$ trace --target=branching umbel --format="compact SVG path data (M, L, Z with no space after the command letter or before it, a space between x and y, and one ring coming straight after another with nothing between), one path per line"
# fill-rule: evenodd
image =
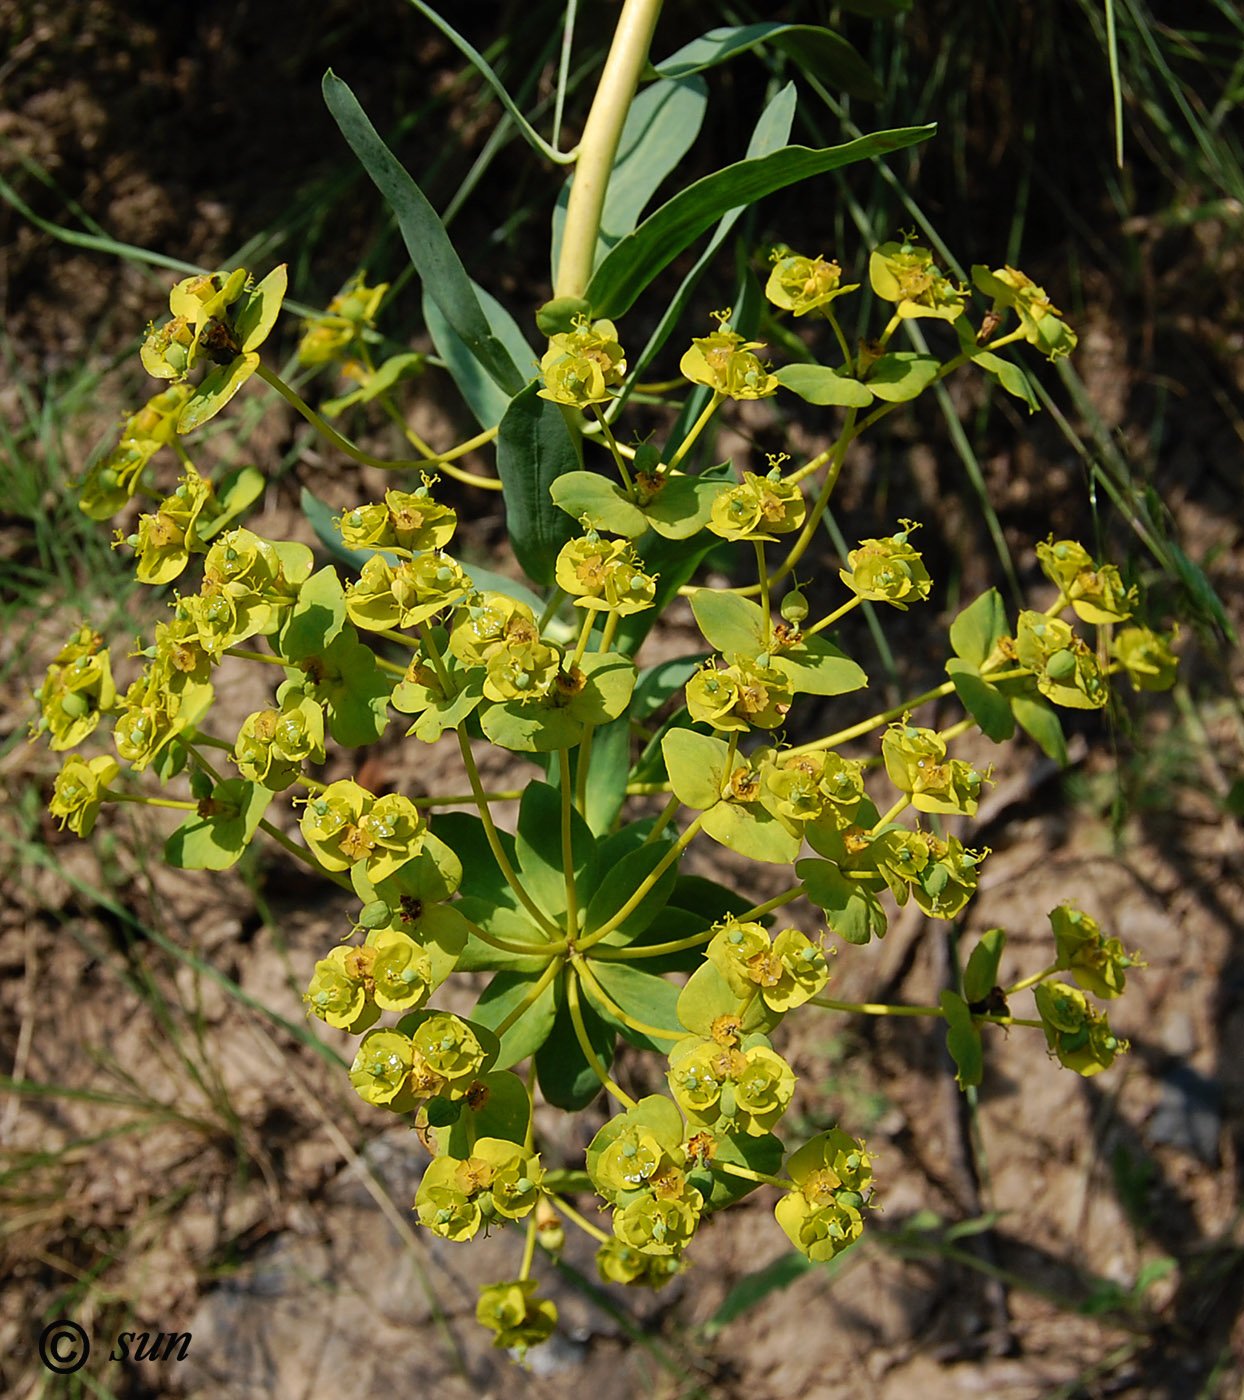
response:
M1000 351L1026 344L1051 359L1071 352L1076 337L1040 287L1012 267L973 269L980 307L910 238L872 250L867 279L879 313L875 337L852 343L836 316L840 299L861 293L835 262L776 248L764 290L776 316L826 327L804 361L777 368L728 311L682 353L676 381L641 386L617 321L657 272L644 250L687 245L743 199L928 134L891 132L822 153L785 145L794 96L769 110L749 157L598 244L611 173L659 5L630 0L578 155L554 299L537 313L546 344L535 379L509 350L523 334L469 279L434 215L336 78L325 89L343 132L393 205L427 289L440 356L474 408L499 412L466 442L439 452L407 428L398 395L428 362L411 351L373 358L386 287L357 278L302 332L302 367L340 366L355 387L315 409L261 357L283 307L285 268L256 283L242 269L183 279L142 347L143 365L166 386L126 422L120 442L87 471L81 508L103 521L145 496L153 505L126 538L140 583L178 588L134 682L119 696L103 638L82 626L47 671L34 730L68 752L110 727L116 756L67 756L50 809L84 838L106 802L139 802L185 810L164 851L177 867L224 870L261 834L359 898L354 927L309 971L308 1012L359 1041L349 1078L364 1100L416 1123L436 1149L414 1204L422 1225L456 1242L526 1221L520 1276L483 1290L478 1317L508 1347L546 1338L557 1317L530 1277L537 1242L556 1253L567 1222L595 1239L604 1279L656 1287L675 1275L703 1217L758 1189L777 1190L776 1221L799 1251L828 1260L859 1238L874 1191L869 1151L842 1126L795 1145L780 1136L796 1080L773 1035L794 1011L940 1017L963 1085L979 1083L988 1027L1033 1027L1063 1066L1093 1075L1125 1049L1094 1000L1118 997L1137 958L1075 908L1054 909L1049 964L1007 987L998 983L1006 935L991 929L970 953L960 987L933 1006L860 1005L828 997L827 939L864 944L885 934L888 899L954 921L972 897L986 853L939 832L939 815L972 817L989 776L951 750L969 728L1002 742L1019 726L1056 759L1064 753L1057 708L1102 709L1121 675L1140 691L1169 686L1176 666L1167 639L1137 622L1138 591L1072 539L1036 544L1054 601L1012 617L992 590L952 621L944 684L796 748L783 739L806 697L840 697L867 686L866 672L832 641L836 623L864 600L902 610L926 604L933 586L908 519L850 549L834 579L796 578L854 442L881 419L957 371L976 369L1034 408L1027 372ZM334 514L308 493L307 513L334 561L320 564L306 544L264 538L239 524L265 488L253 467L211 482L190 455L194 436L251 378L271 386L341 454L398 473L393 489ZM787 395L842 410L835 439L806 463L773 457L766 472L698 466L705 432L733 403ZM375 743L399 714L412 744L457 743L464 776L451 792L374 794L356 782L313 777L331 749ZM510 533L531 587L472 570L450 552L458 519L449 494L498 483L454 464L496 440ZM546 1168L534 1132L534 1098L573 1113L605 1090L619 1111L593 1139L583 1165L611 1233L565 1199L585 1189L583 1172ZM696 841L789 870L789 888L761 904L681 868ZM214 671L226 655L268 670L272 700L231 734L214 732ZM708 652L638 671L640 643L679 593L687 596ZM485 790L474 752L486 742L536 764L510 835L492 809L519 792ZM387 460L362 451L332 423L367 401L383 406L415 455ZM620 414L637 389L650 401L687 393L686 427L663 440L631 441ZM634 1098L613 1076L620 1039L657 1057L668 1091ZM469 1018L434 1008L439 987L463 971L491 975ZM746 583L725 590L697 585L707 554L735 546ZM896 333L913 318L942 323L944 355L893 348ZM956 696L964 717L939 732L911 722L919 705ZM825 916L821 931L772 926L777 912L803 895ZM1016 1015L1011 1002L1031 989L1036 1015ZM295 813L300 842L271 818Z

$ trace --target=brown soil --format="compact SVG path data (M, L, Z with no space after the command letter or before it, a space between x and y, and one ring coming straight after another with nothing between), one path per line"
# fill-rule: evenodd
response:
M112 810L89 845L60 834L42 808L57 761L20 741L32 690L72 622L34 607L0 638L1 839L0 1071L49 1092L0 1097L0 1388L12 1395L54 1394L33 1350L45 1322L76 1317L95 1342L90 1373L117 1396L259 1397L532 1396L882 1397L1227 1396L1244 1384L1244 1222L1238 1201L1244 1136L1244 843L1223 802L1241 760L1237 711L1220 696L1228 663L1210 635L1184 636L1195 725L1164 696L1126 716L1074 725L1074 770L1063 777L1025 742L966 751L1000 773L970 838L994 850L956 941L966 951L986 928L1009 930L1004 981L1047 962L1046 911L1071 898L1148 958L1110 1018L1133 1048L1109 1073L1084 1081L1049 1062L1030 1031L992 1036L977 1117L968 1114L934 1022L795 1016L780 1045L802 1080L797 1112L809 1132L839 1119L875 1150L884 1211L840 1271L812 1270L718 1330L709 1323L738 1280L789 1253L764 1190L702 1231L687 1274L658 1296L579 1288L593 1263L573 1230L562 1270L543 1269L562 1314L557 1337L520 1371L472 1321L478 1284L512 1274L518 1251L510 1234L460 1249L415 1231L408 1207L427 1156L411 1133L356 1099L344 1075L297 1036L307 975L349 920L352 904L276 852L216 877L168 871L157 860L166 815ZM22 174L18 153L36 161L114 237L209 262L264 227L337 158L315 87L326 56L349 78L423 29L403 9L330 3L316 22L334 42L240 4L215 14L85 0L72 6L1 3L4 172L47 217L65 217L56 197ZM160 307L167 277L63 247L0 206L6 326L33 389L83 360L102 367ZM903 513L925 520L930 566L968 597L991 583L991 548L955 458L934 423L897 428L847 466L838 519L849 537ZM1153 473L1188 556L1203 562L1237 626L1244 617L1234 372L1215 359L1217 401L1183 417ZM1153 396L1149 356L1239 343L1238 311L1161 321L1156 351L1102 281L1093 284L1079 363L1099 413L1142 461ZM1022 562L1048 530L1090 533L1081 474L1048 421L1018 423L1005 408L984 465L1009 544ZM906 910L882 943L836 956L834 993L843 999L934 1002L957 954L949 931ZM317 456L281 475L297 424L276 410L247 448L275 480L256 530L312 540L297 508L297 476L334 504L379 489L379 480ZM329 778L361 770L374 786L462 786L453 751L409 752L392 730L374 752L335 759ZM891 635L907 694L937 682L936 642L955 609L941 591L938 617L902 618ZM432 91L455 69L443 46L428 42L363 91L382 128L415 80ZM75 467L144 385L128 368L112 378L69 428ZM106 1363L106 1346L124 1330L193 1334L185 1361ZM347 212L332 248L317 245L309 278L330 292L372 230ZM259 703L265 678L234 662L217 679L222 735ZM544 276L518 241L507 243L490 284L520 305ZM604 1112L541 1121L547 1159L573 1162ZM471 500L466 549L495 560L504 528L493 498ZM720 446L753 466L772 419L744 412ZM765 876L713 847L699 868L766 898ZM411 412L417 429L439 442L459 435L429 385ZM488 129L465 96L448 108L451 133L473 155ZM1186 271L1231 251L1190 239L1166 259ZM533 770L497 752L484 763L485 782L527 781ZM656 1089L658 1066L636 1054L619 1071L630 1089ZM660 646L673 655L696 647L688 619L675 613ZM846 627L842 643L872 669L876 654L863 624ZM106 620L86 577L78 597L44 602ZM486 247L488 205L473 200L460 231ZM421 170L444 134L439 127L402 151ZM3 538L17 560L31 549L10 518ZM309 1022L325 1047L344 1053L345 1038ZM813 424L791 451L824 443ZM832 725L858 718L835 701Z

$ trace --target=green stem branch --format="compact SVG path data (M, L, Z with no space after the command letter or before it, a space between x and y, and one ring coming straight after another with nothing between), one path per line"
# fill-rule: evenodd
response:
M653 33L661 8L661 0L625 0L584 129L569 198L554 291L554 296L582 296L590 282L604 204L622 130L646 61Z
M615 1083L600 1060L591 1044L582 1015L578 989L578 978L572 969L566 985L567 1003L574 1031L582 1053L604 1088L627 1109L636 1107L636 1101L628 1095Z

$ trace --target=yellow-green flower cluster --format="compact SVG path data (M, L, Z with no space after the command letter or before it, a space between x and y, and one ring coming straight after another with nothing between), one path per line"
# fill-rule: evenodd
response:
M818 1263L829 1260L856 1241L863 1231L862 1211L871 1203L873 1177L871 1159L863 1144L837 1127L813 1139L791 1156L785 1169L796 1186L777 1203L774 1216L793 1245L802 1253Z
M412 492L387 490L382 503L363 504L343 513L336 522L344 543L351 549L400 550L416 553L441 550L448 544L456 529L457 515L452 508L437 502L430 493L436 478L426 477L423 484Z
M323 707L299 690L291 690L282 700L279 709L269 708L252 713L244 720L234 745L233 758L242 776L274 792L283 791L298 779L306 762L319 763L325 760L324 738L325 726Z
M704 385L722 396L737 400L752 400L770 396L776 392L779 383L754 352L764 348L763 342L750 342L729 327L730 311L715 313L719 328L705 337L693 338L692 345L680 359L680 373L693 383Z
M43 682L33 694L40 711L29 727L32 739L48 732L53 751L62 751L76 747L97 728L102 714L113 707L116 696L108 654L101 635L84 623L72 635L47 669Z
M224 651L257 634L266 636L276 631L296 600L298 589L314 567L311 551L301 544L269 541L241 527L228 531L213 542L205 557L203 582L196 600L182 600L186 613L197 624L196 638L206 652L218 661Z
M1043 570L1082 620L1099 625L1123 622L1129 618L1137 604L1137 589L1124 587L1117 567L1109 564L1097 565L1084 547L1074 540L1054 541L1052 534L1047 541L1036 546L1036 554Z
M786 929L771 940L769 933L760 923L731 921L722 927L708 944L706 955L740 999L758 997L770 1009L781 1014L801 1005L824 988L830 975L822 948L797 929Z
M693 676L685 688L687 706L693 720L710 724L719 731L744 733L753 727L775 729L783 723L793 701L793 693L786 675L770 666L762 665L757 658L733 656L728 667L718 668L711 663Z
M1090 1005L1083 991L1062 982L1045 982L1034 988L1034 998L1049 1048L1063 1065L1088 1078L1111 1065L1116 1055L1127 1052L1128 1042L1115 1036L1109 1026L1106 1016Z
M79 488L79 509L91 519L104 520L116 514L135 493L147 465L160 449L176 440L179 414L193 391L188 384L174 384L150 398L143 408L128 417L123 424L118 444L89 468Z
M656 589L656 575L647 574L628 540L605 540L592 530L584 537L570 541L560 549L555 568L556 582L574 601L575 606L625 616L653 607Z
M197 521L212 496L212 485L192 469L187 469L174 493L163 500L155 513L142 514L137 531L123 541L137 552L135 575L140 583L156 585L165 584L179 577L188 564L191 552L202 552L206 548L196 532Z
M832 830L841 830L851 824L864 797L863 766L859 760L845 759L833 752L812 751L780 756L765 764L763 771L763 790L760 801L780 820L801 827L810 824L823 824Z
M72 754L65 761L56 779L49 810L58 819L62 830L67 828L83 839L90 835L105 797L105 791L118 774L119 766L111 756L100 756L88 761Z
M909 795L916 810L932 813L957 813L970 816L976 813L983 777L971 765L961 760L948 759L945 741L934 731L900 722L890 725L882 739L882 752L887 774L899 791Z
M380 555L373 555L363 566L359 578L346 587L345 602L348 618L361 630L376 631L417 627L451 606L471 591L472 582L456 560L441 552L427 552L393 565Z
M1034 673L1038 690L1055 704L1068 708L1089 709L1104 707L1109 697L1109 688L1096 656L1083 639L1064 620L1033 611L1024 611L1019 614L1013 648L1015 659Z
M476 1320L495 1333L493 1346L517 1350L521 1356L527 1348L546 1340L554 1331L558 1316L556 1305L550 1300L535 1297L537 1285L534 1280L526 1279L483 1286L476 1308Z
M587 1155L588 1172L598 1193L614 1207L613 1228L616 1238L643 1254L677 1257L693 1237L704 1207L703 1195L687 1181L682 1119L672 1102L652 1096L607 1123L594 1138Z
M553 335L539 365L544 384L537 394L551 401L580 409L609 400L626 374L626 360L613 323L607 320L590 321L580 317L571 331Z
M779 468L775 466L766 476L760 476L745 470L742 483L722 490L713 501L708 527L714 533L728 540L768 541L801 528L806 518L806 504L797 483L783 479Z
M1069 971L1079 985L1099 998L1112 999L1121 995L1125 986L1127 970L1146 966L1138 953L1128 954L1119 939L1106 936L1097 923L1081 911L1064 904L1051 911L1049 917L1054 934L1057 953L1056 964L1059 970Z
M373 884L388 878L421 851L427 826L422 816L409 798L396 793L378 797L349 779L334 782L307 800L300 823L303 836L320 865L329 872L345 871L360 864Z
M671 1052L668 1079L673 1096L689 1122L724 1135L740 1133L755 1137L770 1133L789 1105L795 1089L795 1076L788 1063L760 1036L745 1046L692 1035L678 1042Z
M839 297L858 289L858 284L842 285L842 270L837 261L826 261L822 255L812 258L797 254L788 249L776 249L773 254L774 264L765 287L765 295L770 302L798 317L829 305Z
M915 521L902 520L903 530L888 538L863 540L847 557L848 567L839 571L840 578L857 596L870 601L884 602L905 611L911 603L926 601L933 585L921 555L909 542L910 533L919 526Z
M1173 652L1170 644L1176 633L1167 638L1147 628L1135 626L1122 629L1112 640L1111 651L1136 691L1161 691L1169 689L1174 685L1179 660Z
M373 326L381 303L389 287L387 282L369 288L362 273L355 276L342 291L332 298L324 314L305 320L297 354L299 365L314 368L343 359L361 338L363 331Z
M437 1156L426 1169L414 1203L421 1224L446 1239L457 1242L468 1240L489 1223L520 1219L530 1213L540 1198L543 1173L537 1155L508 1140L483 1137L474 1143L466 1160L446 1155Z
M1024 339L1039 349L1051 360L1070 354L1077 344L1077 336L1062 318L1062 314L1050 301L1045 291L1023 273L1008 266L991 271L983 265L972 267L973 282L978 289L993 298L992 312L996 317L1008 309L1014 309L1019 318Z
M469 1024L448 1012L418 1012L410 1019L418 1023L409 1035L402 1030L373 1029L364 1034L349 1073L355 1091L367 1102L400 1113L411 1112L421 1100L434 1097L455 1101L465 1098L485 1065L487 1053Z
M212 366L178 413L177 431L184 434L201 425L222 409L259 366L258 349L274 327L287 287L287 269L282 263L256 286L244 269L193 276L175 283L168 298L172 319L159 327L150 327L139 354L144 367L153 377L180 383L202 364Z
M683 1263L679 1256L668 1255L659 1256L637 1250L615 1237L604 1242L597 1251L596 1262L598 1273L603 1282L631 1286L645 1286L656 1290L662 1288L682 1271Z
M449 652L464 668L484 668L483 695L495 703L517 702L523 704L541 701L551 694L562 678L560 650L541 641L535 616L528 605L495 592L474 593L466 605L455 612L449 639Z
M870 283L875 294L883 300L895 304L895 314L902 319L931 318L954 322L965 310L966 288L954 284L936 266L931 251L907 241L901 244L893 241L879 246L870 256L869 271Z

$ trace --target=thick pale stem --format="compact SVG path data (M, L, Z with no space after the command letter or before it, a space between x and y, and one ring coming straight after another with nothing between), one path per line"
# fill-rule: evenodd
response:
M583 133L568 204L555 287L556 296L582 296L590 282L604 202L622 130L642 72L661 7L661 0L626 0Z

